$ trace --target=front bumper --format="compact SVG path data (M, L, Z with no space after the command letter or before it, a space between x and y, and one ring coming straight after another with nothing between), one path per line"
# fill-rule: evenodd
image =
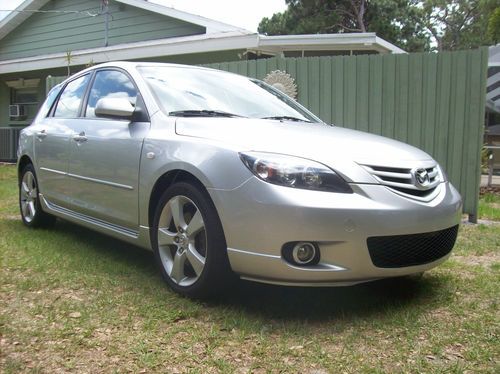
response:
M367 239L373 237L426 233L446 229L458 224L461 217L461 197L449 182L438 185L439 193L432 201L424 203L398 195L382 185L362 184L351 184L354 194L343 194L295 189L273 185L253 177L234 190L209 189L209 192L216 206L221 219L228 247L228 255L232 269L243 278L270 283L294 285L348 285L383 278L423 272L438 265L446 259L448 255L428 263L405 267L387 268L375 267L368 252ZM281 249L286 242L311 241L319 244L321 259L318 265L307 267L294 266L283 259Z

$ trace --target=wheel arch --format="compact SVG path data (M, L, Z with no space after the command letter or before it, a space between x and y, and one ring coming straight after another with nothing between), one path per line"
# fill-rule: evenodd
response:
M152 227L157 203L166 189L167 189L176 182L185 182L193 184L197 187L209 198L211 203L214 204L205 186L195 175L185 170L175 169L162 174L156 181L150 194L148 208L148 223L149 227Z
M32 160L31 159L28 155L24 154L19 158L17 166L18 179L18 183L20 183L20 178L22 170L26 167L26 165L30 164L34 165Z

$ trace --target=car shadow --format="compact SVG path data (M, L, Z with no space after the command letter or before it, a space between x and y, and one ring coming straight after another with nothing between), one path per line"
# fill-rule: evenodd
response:
M434 276L426 276L420 279L410 279L394 278L375 281L351 286L329 287L291 287L270 285L241 281L227 295L211 302L215 305L237 308L244 311L277 321L322 321L326 319L352 319L368 317L378 314L382 315L400 310L410 310L414 313L426 310L431 305L440 304L443 288L447 280Z
M290 287L264 284L235 279L228 291L217 295L214 299L202 301L184 301L199 303L216 319L221 307L237 314L242 314L262 322L273 321L277 323L293 321L298 322L311 322L338 319L350 321L368 317L389 315L396 312L420 314L448 303L453 297L453 289L451 276L443 274L438 275L426 274L422 279L393 278L344 287ZM68 222L59 220L52 231L58 231L76 241L84 241L88 248L108 262L115 262L132 270L139 271L155 282L163 283L154 261L152 253L135 246ZM166 297L182 297L175 294L164 284Z

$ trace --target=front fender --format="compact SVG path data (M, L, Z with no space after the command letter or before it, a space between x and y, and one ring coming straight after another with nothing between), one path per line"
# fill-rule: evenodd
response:
M229 147L204 139L176 135L171 139L167 140L157 139L146 139L144 143L139 179L139 190L140 224L148 227L148 214L149 200L156 182L166 173L176 170L186 171L195 177L208 189L215 189L230 190L239 186L252 176L250 172L243 164L239 158L238 151Z

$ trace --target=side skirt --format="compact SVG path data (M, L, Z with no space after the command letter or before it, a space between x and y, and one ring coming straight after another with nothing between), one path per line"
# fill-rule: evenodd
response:
M41 199L41 204L44 211L58 217L91 229L138 246L146 249L151 250L149 227L143 226L139 226L139 230L136 231L85 215L66 208L61 207L46 200L43 194L39 194Z

